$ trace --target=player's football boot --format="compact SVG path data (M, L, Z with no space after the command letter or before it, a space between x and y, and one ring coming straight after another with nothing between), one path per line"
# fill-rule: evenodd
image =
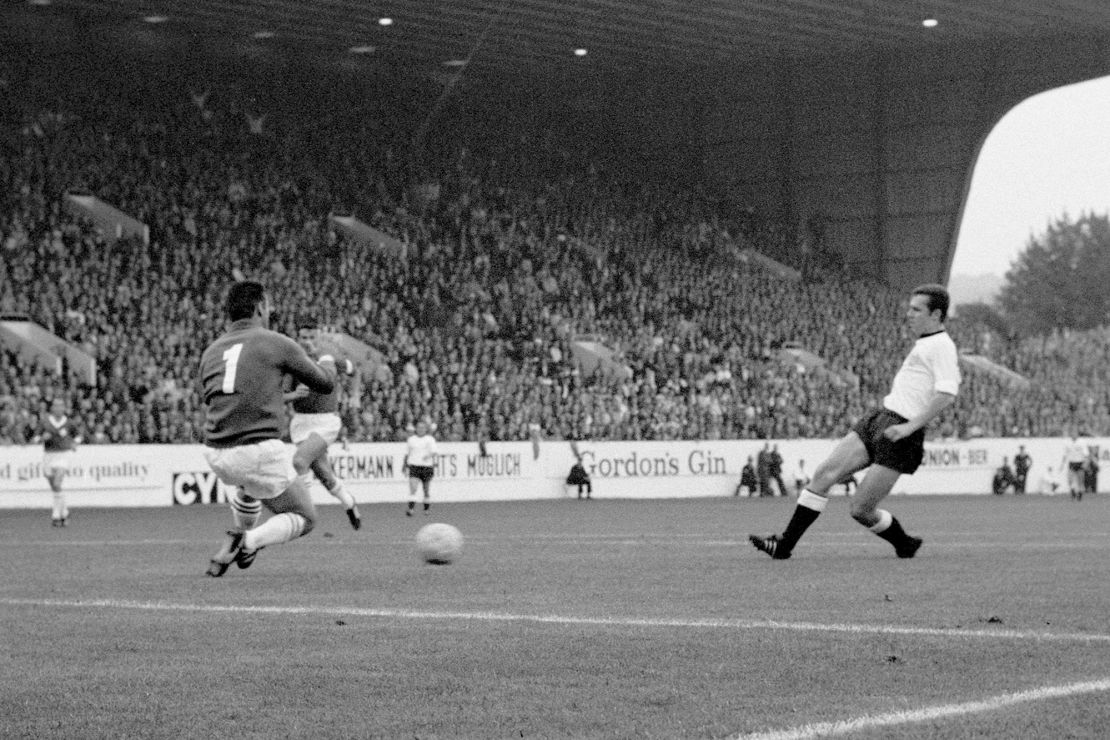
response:
M923 538L908 536L906 541L900 546L896 548L896 553L898 557L904 559L913 558L923 543Z
M755 548L767 554L773 559L785 560L791 557L791 550L783 546L779 535L762 536L750 535L749 540Z
M232 563L236 561L243 546L244 535L243 531L228 530L229 539L211 560L206 574L211 577L222 577Z
M361 526L361 519L356 505L350 508L346 509L346 514L352 528L357 531Z

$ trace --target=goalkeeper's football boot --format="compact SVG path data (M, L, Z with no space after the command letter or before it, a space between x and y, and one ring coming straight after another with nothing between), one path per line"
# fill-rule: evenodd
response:
M236 561L243 547L244 531L228 530L229 539L211 560L206 574L211 577L222 577L232 563Z
M259 552L263 549L262 547L252 550L248 550L244 547L237 552L234 562L235 562L239 569L247 569L252 565Z
M773 559L784 560L790 558L791 554L791 549L785 548L779 535L762 536L750 535L749 540L755 548L767 554Z

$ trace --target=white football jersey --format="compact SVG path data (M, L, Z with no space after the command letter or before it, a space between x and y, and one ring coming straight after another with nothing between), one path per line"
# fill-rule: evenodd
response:
M924 336L919 337L894 378L890 392L884 399L883 404L885 408L898 414L907 419L911 419L923 411L938 393L957 395L961 380L956 345L944 330Z
M1085 462L1089 454L1087 446L1078 440L1071 440L1065 446L1065 450L1064 454L1066 462L1070 464L1079 464Z
M437 452L436 445L436 440L430 435L421 436L413 435L407 439L408 450L406 458L408 465L430 467L435 465L435 456Z

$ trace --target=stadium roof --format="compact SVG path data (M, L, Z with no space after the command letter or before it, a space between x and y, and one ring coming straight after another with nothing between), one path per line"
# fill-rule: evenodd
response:
M63 23L79 33L130 32L149 38L220 45L306 52L322 60L351 58L353 50L378 64L431 71L458 68L467 60L469 70L531 76L572 73L576 68L635 75L668 70L688 70L764 59L801 58L874 52L910 52L945 46L962 47L1010 40L1076 37L1110 38L1110 2L1101 0L365 0L25 0L9 5L5 14L16 32L51 22Z

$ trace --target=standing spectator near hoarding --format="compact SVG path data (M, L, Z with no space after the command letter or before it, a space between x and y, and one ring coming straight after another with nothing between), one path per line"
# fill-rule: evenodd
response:
M771 457L770 444L766 443L763 448L757 454L756 463L756 467L759 495L762 497L771 495L769 482L770 476Z
M1024 445L1019 445L1019 450L1014 459L1015 484L1015 494L1022 494L1026 493L1028 475L1032 465L1032 458L1026 451Z
M40 438L44 447L43 473L49 484L52 494L52 526L65 527L68 523L69 511L63 491L63 482L69 471L76 447L81 440L75 436L72 424L63 399L56 396L51 402L49 411L41 421Z
M407 438L407 450L403 470L408 474L410 498L407 505L406 516L412 516L415 508L418 489L423 488L423 509L426 515L430 508L430 488L437 456L436 440L431 433L429 422L422 419L416 423L414 433Z
M1074 500L1081 500L1085 488L1084 467L1088 457L1088 451L1085 445L1078 440L1077 434L1073 431L1070 436L1070 440L1065 445L1063 457L1063 464L1067 477L1067 481L1070 497Z
M1088 456L1084 464L1084 493L1093 494L1097 492L1098 484L1098 475L1099 469L1097 449L1090 449Z
M226 315L232 322L228 330L205 349L200 361L200 375L206 412L204 456L222 483L237 488L230 502L234 524L225 543L212 558L206 575L220 578L234 561L241 569L249 567L262 547L289 542L309 533L316 524L316 512L307 489L293 466L293 452L282 441L286 414L282 390L285 375L290 375L316 393L329 394L334 387L334 377L311 360L295 340L268 329L272 307L267 293L261 283L246 281L233 283L226 300ZM256 527L263 505L273 513L271 517Z
M955 343L947 333L944 325L949 305L949 294L943 286L930 284L917 287L912 291L906 313L907 326L917 340L893 379L890 393L883 400L883 405L866 416L839 442L831 454L814 472L813 480L800 495L792 517L782 535L749 536L752 546L774 559L788 559L800 538L826 507L829 489L848 474L869 468L852 501L851 514L855 520L892 544L899 558L913 558L922 544L922 539L906 533L898 520L877 505L890 493L900 475L914 473L923 460L925 427L955 402L961 379Z
M778 449L778 444L773 445L770 453L769 470L769 478L774 481L777 488L779 496L787 496L787 490L783 478L783 467L784 461L781 454Z

